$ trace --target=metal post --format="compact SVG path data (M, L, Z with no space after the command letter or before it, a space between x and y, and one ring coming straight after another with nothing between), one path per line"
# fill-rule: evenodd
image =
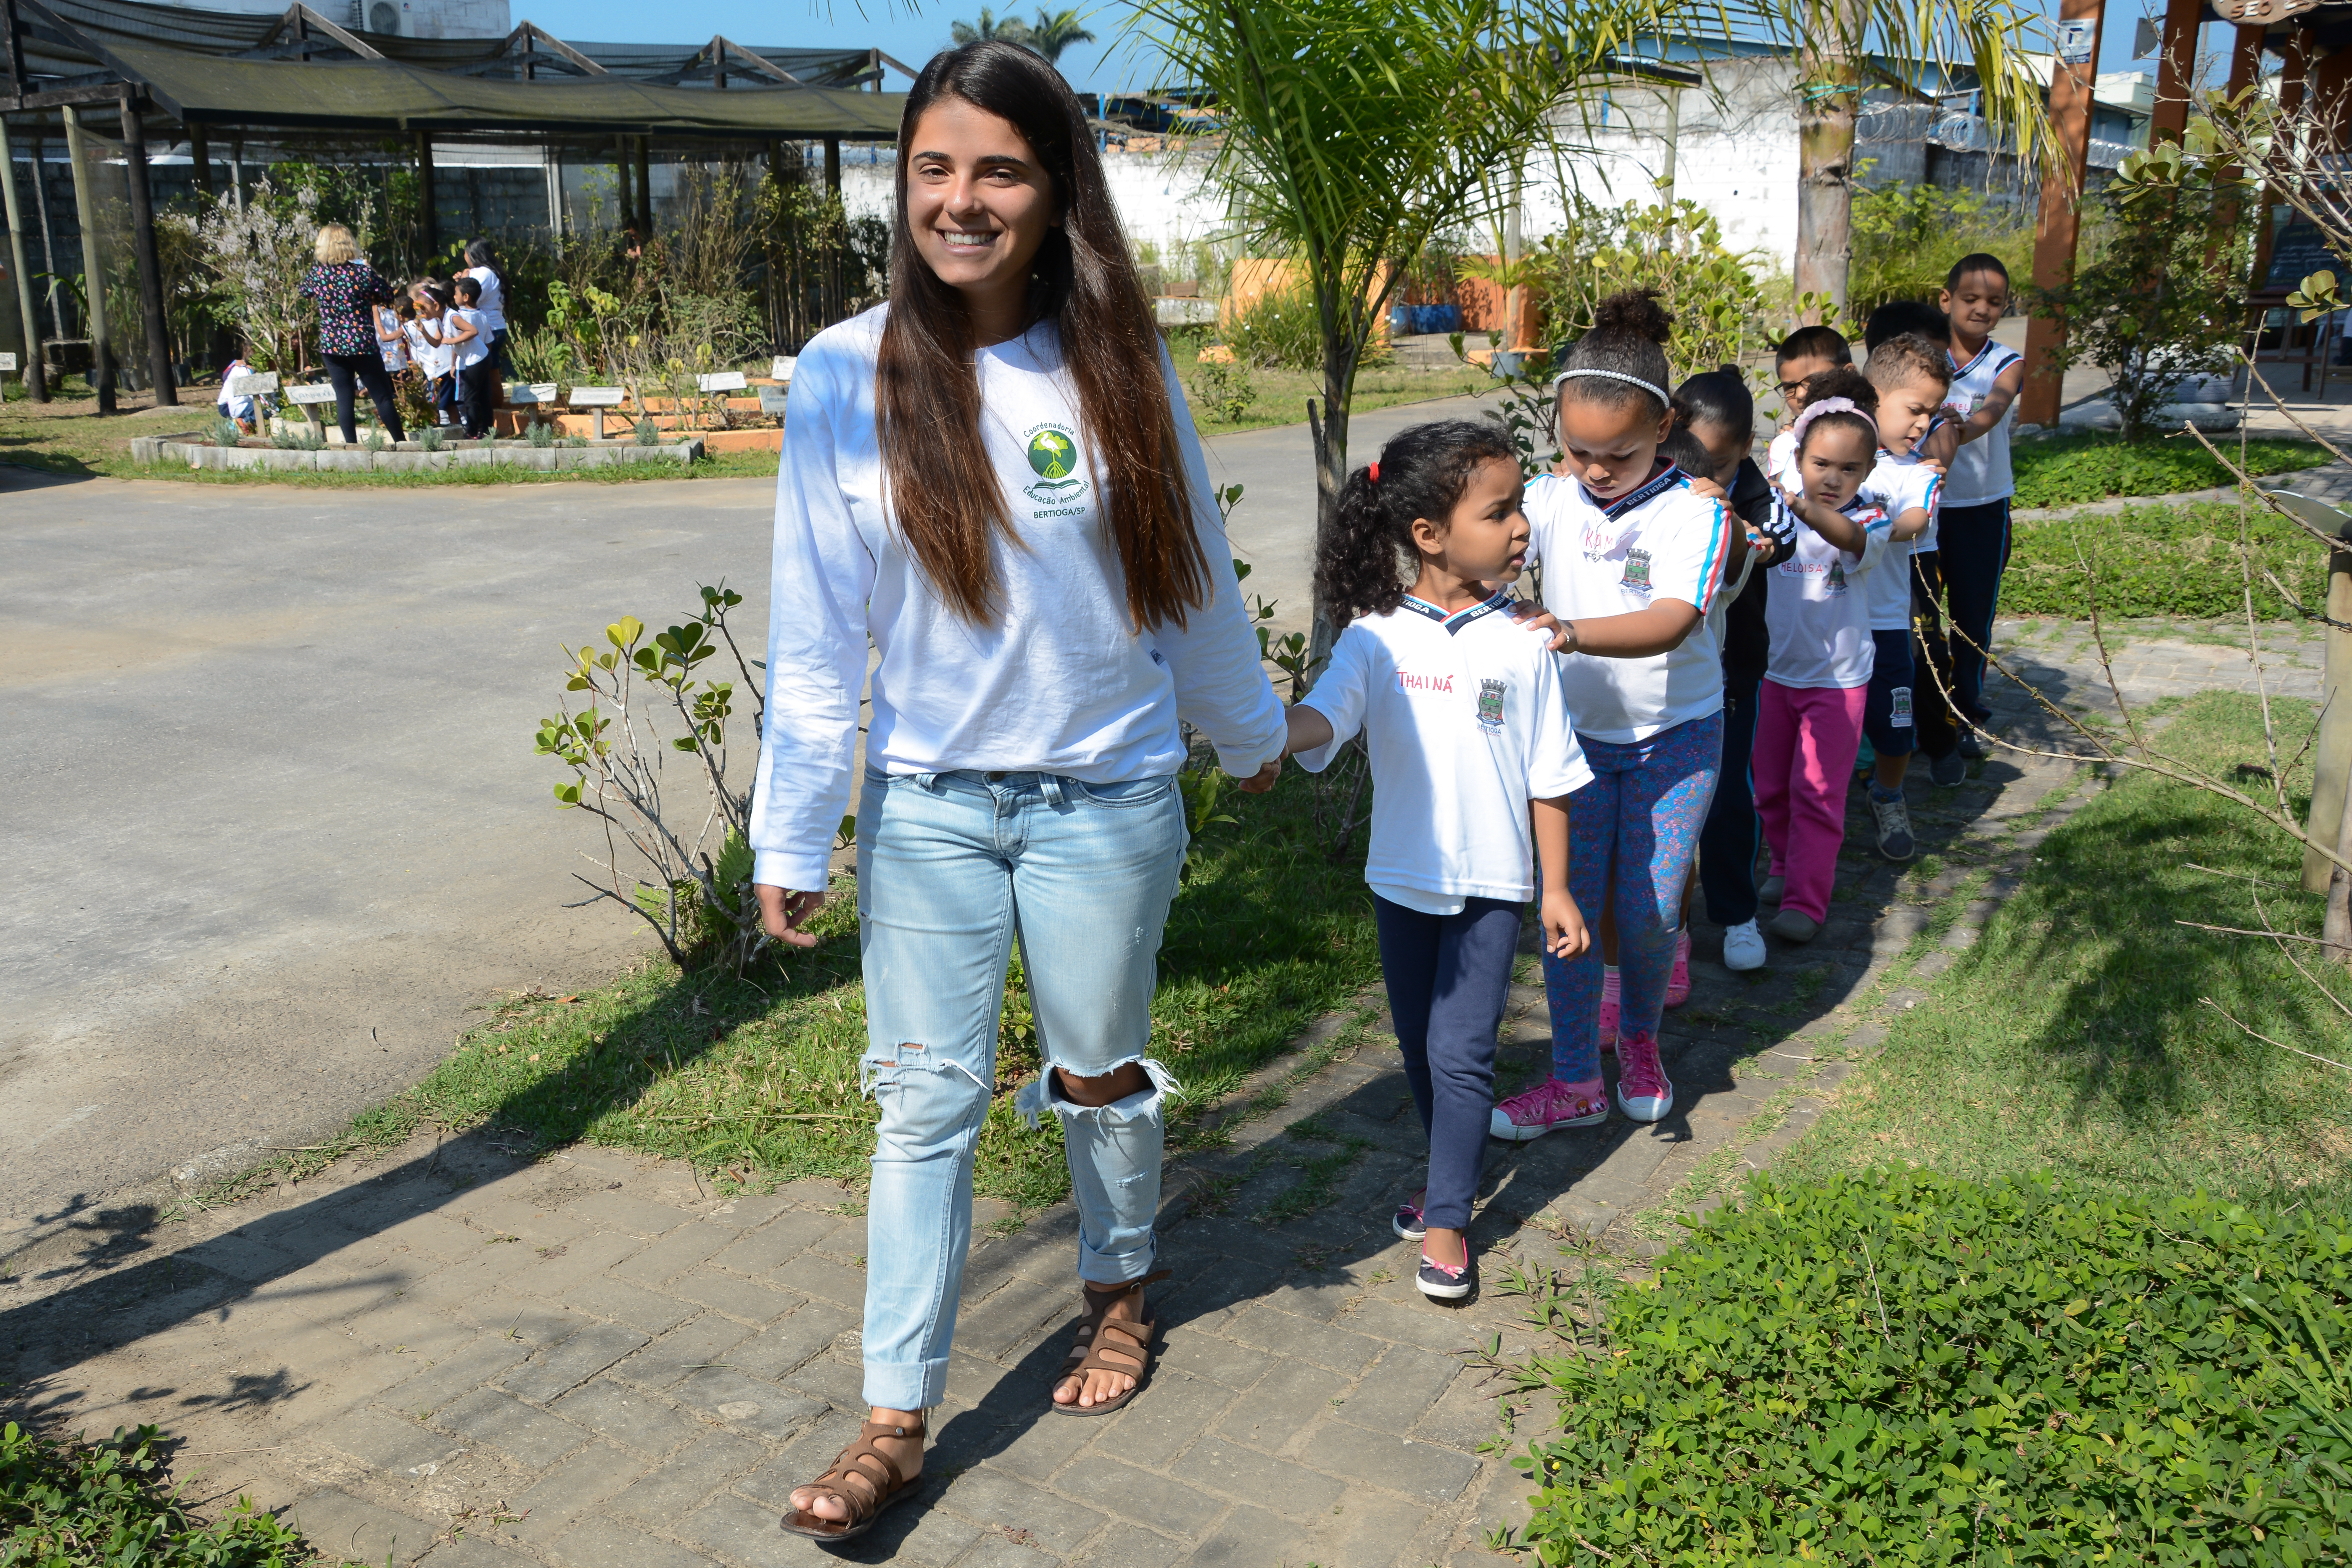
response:
M230 157L230 170L232 200L236 209L242 216L244 209L244 195L242 171L242 147L243 138L241 130L233 132Z
M67 104L62 109L82 245L87 321L93 356L91 374L100 414L112 414L116 408L112 355L105 308L105 281L78 105Z
M561 159L559 152L551 142L542 149L547 178L551 237L560 242L563 233L563 220Z
M828 137L824 140L825 184L828 190L838 195L842 188L842 142L840 137Z
M422 250L428 269L436 260L439 248L437 202L432 142L428 132L418 131L415 136L419 192Z
M212 175L208 137L202 122L191 122L186 125L190 144L192 166L196 190L209 201L215 194Z
M178 401L155 231L145 127L131 88L126 86L121 100L132 246L138 276L154 406L177 406Z
M2064 63L2054 56L2050 117L2064 157L2063 171L2045 174L2042 182L2033 272L2034 284L2047 289L2063 289L2072 281L2079 231L2080 198L2084 184L2094 84L2103 11L2102 0L2061 0L2060 23L2089 23L2088 53L2080 63ZM2065 340L2060 323L2038 312L2029 318L2025 357L2027 368L2019 416L2026 423L2055 425L2063 402L2063 374L2051 359Z
M25 343L24 384L29 399L43 404L50 399L46 378L45 350L26 263L23 225L14 172L14 162L5 118L0 118L0 174L5 176L5 214L9 228L10 263L14 271ZM37 160L34 166L37 194L39 167Z

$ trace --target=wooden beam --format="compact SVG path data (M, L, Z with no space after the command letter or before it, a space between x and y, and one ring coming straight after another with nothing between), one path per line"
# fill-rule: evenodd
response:
M2053 55L2050 106L2052 122L2064 163L2063 169L2046 171L2042 178L2032 281L2042 289L2061 289L2072 282L2079 232L2081 198L2084 186L2095 78L2103 16L2102 0L2060 0L2060 24L2088 22L2088 49L2081 63L2066 63ZM2063 402L2063 374L2052 357L2065 341L2059 322L2038 312L2029 318L2025 359L2027 368L2019 416L2031 424L2055 425Z
M14 271L25 343L24 384L29 399L38 404L50 401L47 384L44 340L36 309L26 253L25 233L14 174L13 153L5 119L0 119L0 179L5 179L5 209L9 229L10 262ZM38 155L33 163L37 200L40 194Z
M542 49L556 56L586 75L604 76L610 73L595 61L527 19L512 30L502 44L500 54L536 53Z
M116 393L113 382L113 357L105 307L105 278L79 106L66 105L62 110L81 237L86 324L94 354L91 377L100 415L116 412Z
M722 74L725 60L730 55L764 75L784 84L796 87L807 85L802 80L755 52L721 36L715 36L712 42Z
M308 39L314 31L364 59L380 60L387 58L355 35L329 20L309 5L297 0L281 17L262 43L263 48L276 43L282 35L289 34L297 41Z
M2167 0L2162 31L2150 131L2151 144L2182 138L2196 85L2193 79L2199 38L2205 12L2204 0Z
M178 405L156 237L145 129L135 91L126 85L120 100L126 160L126 180L131 234L154 403L157 407Z

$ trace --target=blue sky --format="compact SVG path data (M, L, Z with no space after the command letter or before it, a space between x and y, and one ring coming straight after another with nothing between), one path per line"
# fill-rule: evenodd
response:
M929 0L919 9L871 0L863 11L849 0L757 4L752 0L702 0L672 8L612 0L511 0L514 20L533 19L562 37L616 42L698 42L718 32L747 45L877 47L914 67L950 43L950 23L975 18L979 7L969 0ZM1079 3L1103 41L1069 49L1061 61L1065 73L1079 89L1113 90L1148 83L1152 73L1148 57L1117 43L1118 23L1129 13L1120 5L1089 6ZM2100 69L2151 68L2152 62L2131 59L2133 32L2141 0L2118 0L2109 6L2103 31ZM1038 0L996 7L996 13L1034 16ZM907 83L894 72L886 85L899 89ZM2054 16L2054 4L2034 5ZM2220 39L2227 31L2218 27L2210 30Z

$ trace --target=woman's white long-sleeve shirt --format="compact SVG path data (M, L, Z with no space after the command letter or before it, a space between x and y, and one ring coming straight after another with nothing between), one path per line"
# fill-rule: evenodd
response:
M1179 717L1202 731L1227 773L1246 778L1283 753L1286 724L1243 605L1202 455L1171 369L1162 364L1214 597L1181 627L1130 626L1121 562L1104 528L1075 393L1052 323L977 353L983 442L1019 541L992 545L1002 614L985 626L961 620L933 591L908 552L886 504L875 415L876 366L886 306L819 333L800 354L789 395L779 482L764 737L751 821L756 881L801 891L824 889L831 842L850 805L861 692L875 648L866 765L896 775L976 770L1039 771L1097 784L1175 772L1185 760Z

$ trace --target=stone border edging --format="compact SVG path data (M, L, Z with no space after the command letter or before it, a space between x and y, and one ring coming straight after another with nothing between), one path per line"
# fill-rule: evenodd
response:
M454 468L504 467L547 472L658 461L689 464L704 457L704 444L698 437L653 447L614 442L600 446L534 447L525 441L478 443L440 451L375 449L340 446L313 448L223 447L180 434L133 437L130 444L133 461L174 466L184 458L191 470L211 469L301 472L443 472Z

